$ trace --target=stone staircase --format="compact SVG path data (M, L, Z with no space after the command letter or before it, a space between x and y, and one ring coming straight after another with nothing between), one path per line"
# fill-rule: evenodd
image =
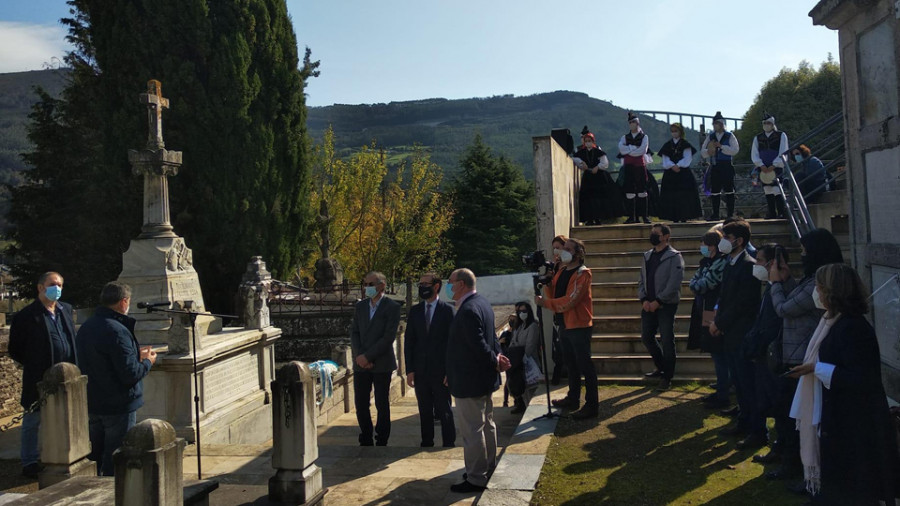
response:
M570 235L586 242L586 264L593 271L593 284L592 288L594 321L591 351L600 381L606 383L635 383L643 381L643 374L654 369L653 361L640 340L641 322L637 290L643 252L650 248L649 239L650 225L622 225L573 227ZM685 260L685 279L682 285L682 299L677 312L675 325L677 358L675 381L714 381L714 370L710 355L686 349L691 307L693 299L688 284L700 261L699 239L714 223L694 222L682 224L672 224L672 246L682 252ZM753 233L752 244L759 245L769 242L778 242L789 247L795 266L799 261L799 245L792 235L785 220L750 220Z

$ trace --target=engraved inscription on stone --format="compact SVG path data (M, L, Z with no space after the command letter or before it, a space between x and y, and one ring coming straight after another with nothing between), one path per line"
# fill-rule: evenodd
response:
M218 364L206 368L203 372L203 408L205 412L227 403L259 389L258 357L256 353L247 353L226 360Z
M179 281L174 279L171 283L171 293L175 301L190 300L200 296L199 284L186 280Z

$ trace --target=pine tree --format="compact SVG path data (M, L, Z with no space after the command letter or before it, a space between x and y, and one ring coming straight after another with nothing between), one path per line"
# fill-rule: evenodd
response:
M524 178L521 169L504 157L493 155L489 147L484 144L480 135L476 135L472 144L460 161L461 171L453 182L451 193L455 208L455 218L447 235L456 255L456 266L471 268L477 275L522 272L521 255L535 249L535 210L533 185Z
M185 152L180 175L170 179L171 213L176 231L194 251L194 260L208 308L227 311L247 261L253 255L262 255L275 276L287 274L298 263L309 214L307 210L307 146L304 79L318 74L308 52L301 68L295 38L284 0L70 0L73 18L65 20L75 49L65 58L73 73L60 101L44 95L35 106L29 135L35 149L25 157L31 167L28 184L13 192L14 252L20 262L16 271L25 286L33 285L35 274L53 267L66 275L67 300L84 304L94 302L102 284L116 278L121 269L121 256L141 225L141 183L130 171L126 150L143 147L147 139L146 111L137 99L149 79L159 79L172 108L163 113L166 148Z

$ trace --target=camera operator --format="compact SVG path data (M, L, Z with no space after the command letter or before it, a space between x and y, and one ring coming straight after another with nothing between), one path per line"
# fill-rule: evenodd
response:
M585 376L585 404L582 409L572 414L572 418L577 419L595 418L598 414L598 400L597 377L590 353L590 344L593 322L591 288L592 272L584 265L585 253L584 243L577 239L568 239L559 255L561 264L565 267L557 270L549 284L544 287L544 296L536 296L535 301L538 306L545 307L562 316L560 328L563 356L568 370L569 386L567 397L552 401L554 406L576 410L580 406L581 376Z
M560 337L561 329L563 322L562 314L554 314L553 322L551 358L554 364L551 380L552 385L558 385L563 375L568 375L566 366L563 356L562 345ZM567 237L563 235L558 235L552 240L553 266L551 271L547 273L548 279L541 283L548 284L552 281L553 275L563 267L560 261L560 254L563 250Z

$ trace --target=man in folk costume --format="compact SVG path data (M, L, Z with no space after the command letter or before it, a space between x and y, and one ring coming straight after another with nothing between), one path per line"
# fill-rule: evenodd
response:
M623 158L624 186L626 201L625 210L628 216L626 223L636 223L639 215L646 224L651 223L649 219L649 187L648 180L651 176L646 169L649 139L640 126L640 120L632 111L628 115L629 132L620 139L618 146L620 156Z
M713 131L706 138L701 148L701 157L705 160L709 160L710 165L708 172L710 187L710 200L712 212L707 221L720 221L719 210L723 195L727 210L727 217L731 217L734 213L735 201L734 179L735 173L732 159L739 151L738 139L731 133L725 130L725 119L718 110L713 119Z
M700 202L697 182L690 168L693 156L696 151L694 147L684 139L685 135L684 127L677 122L670 125L670 131L672 138L663 145L658 152L662 160L662 165L665 170L662 179L662 187L659 200L659 217L676 222L685 222L690 219L700 217L702 213Z
M751 159L755 166L758 173L759 182L763 187L767 203L767 210L766 219L784 218L786 209L784 197L779 183L782 178L786 160L786 154L790 148L787 134L778 130L775 124L775 118L766 111L763 120L763 131L752 140Z
M579 220L586 225L598 225L605 221L622 215L621 189L617 186L607 170L609 166L609 161L606 153L597 144L594 136L585 124L581 133L582 137L582 142L574 156L575 167L582 172L582 176L579 194Z

